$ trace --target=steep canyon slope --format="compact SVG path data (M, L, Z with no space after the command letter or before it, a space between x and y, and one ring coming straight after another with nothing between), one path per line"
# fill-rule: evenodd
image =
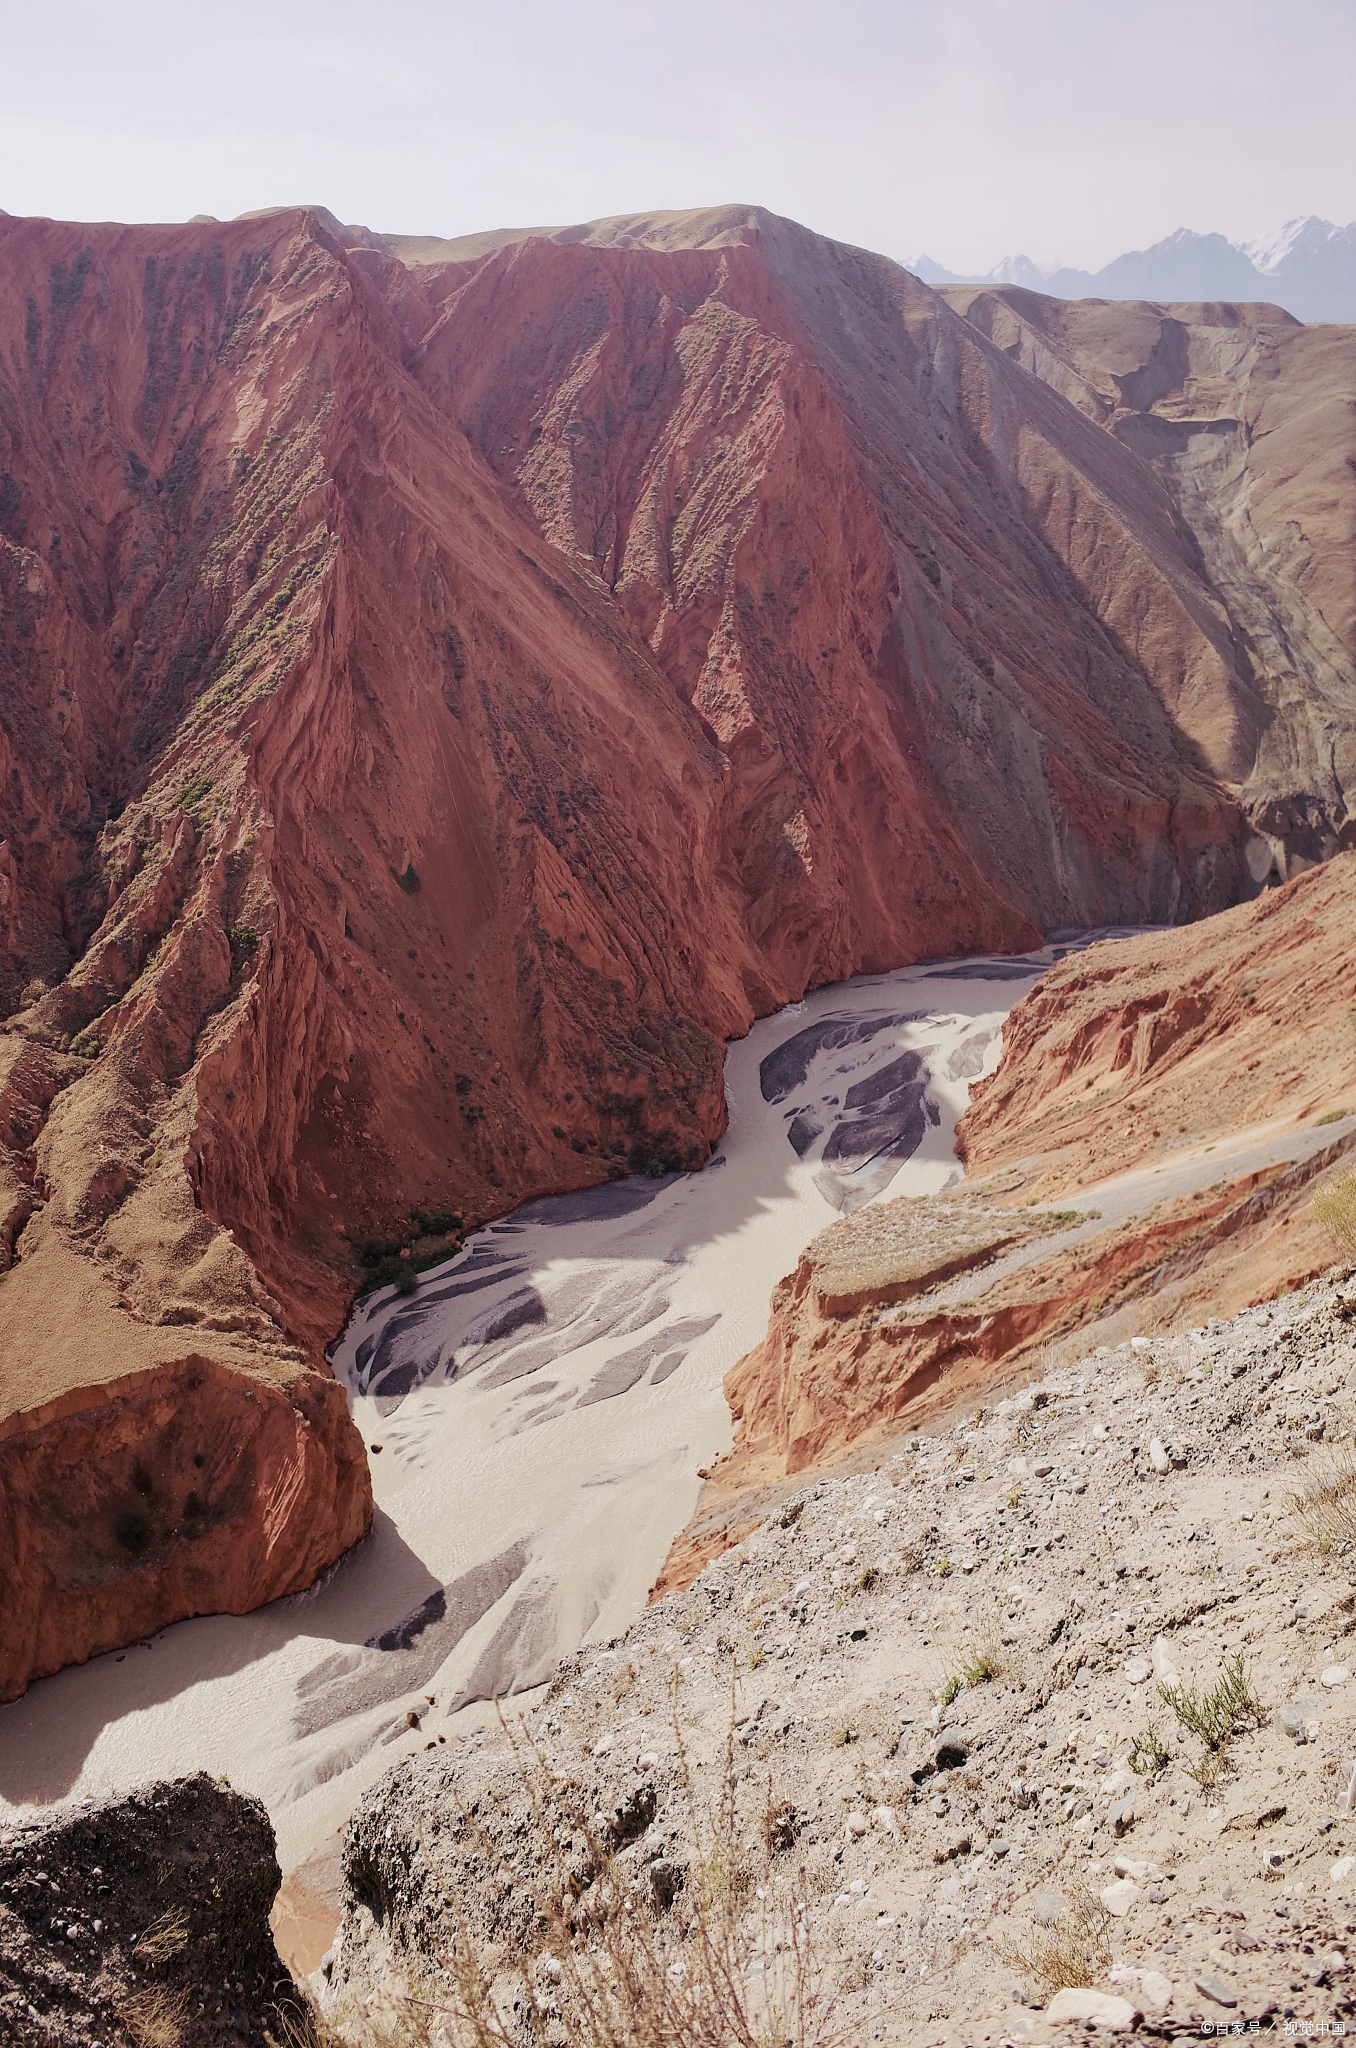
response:
M411 1208L478 1219L536 1191L702 1157L722 1125L721 1040L808 985L934 953L1021 946L1062 924L1180 921L1219 909L1344 833L1345 739L1296 829L1262 741L1292 714L1256 663L1172 487L1151 458L896 266L757 212L731 209L396 256L305 211L161 229L0 220L0 1105L4 1187L0 1337L5 1599L61 1617L7 1649L0 1690L170 1617L292 1590L363 1531L371 1508L360 1447L319 1357L357 1280L356 1242L405 1233ZM1313 643L1351 650L1352 615L1297 569ZM1299 486L1273 494L1291 563L1320 554ZM57 1552L33 1560L78 1461L92 1473ZM208 1412L217 1396L274 1419L262 1437ZM186 1439L207 1430L219 1468L209 1490ZM87 1451L107 1423L118 1458Z
M845 1218L819 1235L774 1292L767 1335L725 1377L737 1431L732 1452L715 1466L696 1519L672 1551L661 1585L683 1584L798 1474L866 1454L886 1440L981 1401L1063 1356L1189 1330L1292 1291L1332 1265L1336 1247L1312 1208L1314 1193L1331 1167L1350 1165L1356 1134L1356 854L1345 854L1200 925L1100 944L1051 968L1010 1011L997 1070L977 1081L956 1138L968 1175L963 1189L936 1200L898 1199Z
M1197 563L1228 617L1235 682L1229 705L1235 724L1231 772L1251 819L1273 848L1272 879L1284 879L1354 840L1346 803L1356 764L1356 352L1347 326L1302 326L1272 306L1063 303L1022 291L952 289L943 295L985 334L1143 461L1163 487L1195 546Z

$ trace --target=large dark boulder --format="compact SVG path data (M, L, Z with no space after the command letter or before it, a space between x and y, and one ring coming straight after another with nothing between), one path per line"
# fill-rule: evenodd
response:
M0 1830L0 2040L9 2048L119 2048L149 2040L177 2040L180 2048L205 2048L237 2040L262 2048L268 2033L277 2034L296 1995L271 1939L269 1912L281 1880L272 1826L262 1804L201 1773L173 1782L155 1783L124 1798L62 1810L51 1818Z

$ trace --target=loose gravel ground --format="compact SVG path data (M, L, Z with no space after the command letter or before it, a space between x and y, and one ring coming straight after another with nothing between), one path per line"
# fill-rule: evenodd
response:
M1341 1497L1356 1415L1356 1285L1336 1274L1290 1297L1180 1337L1100 1349L941 1433L903 1437L870 1473L819 1480L615 1643L574 1657L526 1717L532 1740L598 1813L641 1816L614 1834L617 1867L671 1941L683 1940L684 1801L680 1745L703 1798L724 1774L731 1733L741 1800L795 1809L767 1875L772 1898L805 1896L809 1934L830 1965L846 2038L915 2044L1064 2042L1093 2025L1199 2039L1257 2024L1281 2032L1356 2024L1346 1950L1356 1931L1356 1818L1346 1811L1356 1757L1356 1570ZM349 1896L324 1995L352 2012L402 1971L436 1972L450 1926L481 1886L480 1937L502 1941L513 1899L532 1891L510 1749L498 1726L440 1740L437 1707L424 1722L430 1745L371 1790L348 1828ZM1210 1765L1160 1689L1207 1692L1238 1657L1259 1708ZM1056 1994L1023 1960L1082 1903L1105 1933L1090 1987ZM1325 1483L1338 1495L1320 1548L1295 1496ZM657 1863L680 1872L672 1905L648 1874ZM470 1801L480 1815L477 1849L454 1818ZM1140 1737L1153 1730L1165 1753L1147 1776Z

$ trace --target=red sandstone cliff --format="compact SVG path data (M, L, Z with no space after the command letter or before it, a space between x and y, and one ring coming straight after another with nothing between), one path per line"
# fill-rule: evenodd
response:
M1012 1169L1025 1199L1055 1200L1114 1173L1150 1167L1182 1153L1205 1155L1244 1131L1281 1132L1356 1108L1356 855L1343 855L1287 885L1188 930L1156 932L1070 956L1039 980L1005 1020L1002 1059L994 1074L977 1082L958 1130L958 1148L972 1178Z
M299 1368L281 1381L248 1361L208 1357L179 1348L169 1362L92 1385L82 1384L0 1422L0 1700L16 1697L31 1678L135 1640L187 1615L242 1612L306 1587L369 1526L371 1499L364 1452L340 1388L329 1376Z
M1309 1203L1329 1167L1350 1163L1356 1080L1356 854L1344 854L1260 899L1186 929L1159 932L1074 954L1044 976L1008 1016L999 1068L976 1084L957 1139L974 1190L934 1202L894 1201L831 1225L774 1291L766 1337L725 1376L736 1443L713 1470L694 1523L675 1544L657 1590L684 1583L766 1509L766 1489L794 1475L832 1464L1006 1384L1053 1344L1077 1354L1141 1331L1172 1332L1271 1298L1322 1272L1336 1256ZM1078 1239L985 1281L982 1269L1043 1224L1025 1205L1100 1200L1115 1210L1115 1177L1139 1175L1141 1191ZM1318 1140L1291 1163L1248 1164L1251 1147L1311 1130ZM1158 1198L1154 1169L1186 1174L1196 1185ZM961 1295L940 1293L951 1276L974 1269L980 1281Z
M927 954L1026 944L1049 925L1196 916L1251 889L1236 637L1173 495L1152 465L898 268L763 215L727 213L449 253L414 270L297 212L219 226L131 230L0 220L0 1173L1 1177L0 1413L67 1415L66 1396L152 1366L198 1375L200 1358L286 1391L318 1362L355 1280L351 1242L422 1203L481 1218L534 1191L703 1155L722 1125L721 1040L809 984ZM346 1476L317 1542L274 1541L236 1584L204 1568L192 1588L120 1547L141 1594L88 1600L50 1661L179 1609L282 1591L366 1526L366 1480L336 1409L325 1453ZM94 1584L108 1505L93 1502L63 1571ZM277 1497L315 1518L321 1466L299 1455ZM36 1311L98 1297L84 1345ZM20 1555L28 1527L9 1478L3 1511ZM176 1530L188 1511L167 1449Z

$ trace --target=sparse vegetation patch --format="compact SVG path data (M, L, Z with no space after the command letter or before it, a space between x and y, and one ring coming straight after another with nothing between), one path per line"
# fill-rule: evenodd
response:
M1292 1511L1306 1538L1320 1552L1327 1553L1356 1539L1356 1453L1350 1445L1342 1445L1320 1466L1309 1474L1302 1488L1292 1496Z
M1226 1663L1214 1687L1200 1694L1182 1684L1158 1686L1159 1695L1185 1730L1200 1739L1203 1753L1193 1774L1203 1786L1215 1783L1226 1765L1228 1749L1236 1738L1262 1720L1262 1709L1240 1652Z
M1074 1885L1068 1909L1047 1930L1034 1929L1024 1941L999 1946L1003 1959L1046 1995L1065 1989L1093 1986L1111 1962L1112 1916L1102 1902L1085 1884Z
M1327 1233L1339 1257L1348 1260L1356 1259L1356 1170L1344 1168L1333 1172L1315 1194L1311 1205L1316 1218Z

